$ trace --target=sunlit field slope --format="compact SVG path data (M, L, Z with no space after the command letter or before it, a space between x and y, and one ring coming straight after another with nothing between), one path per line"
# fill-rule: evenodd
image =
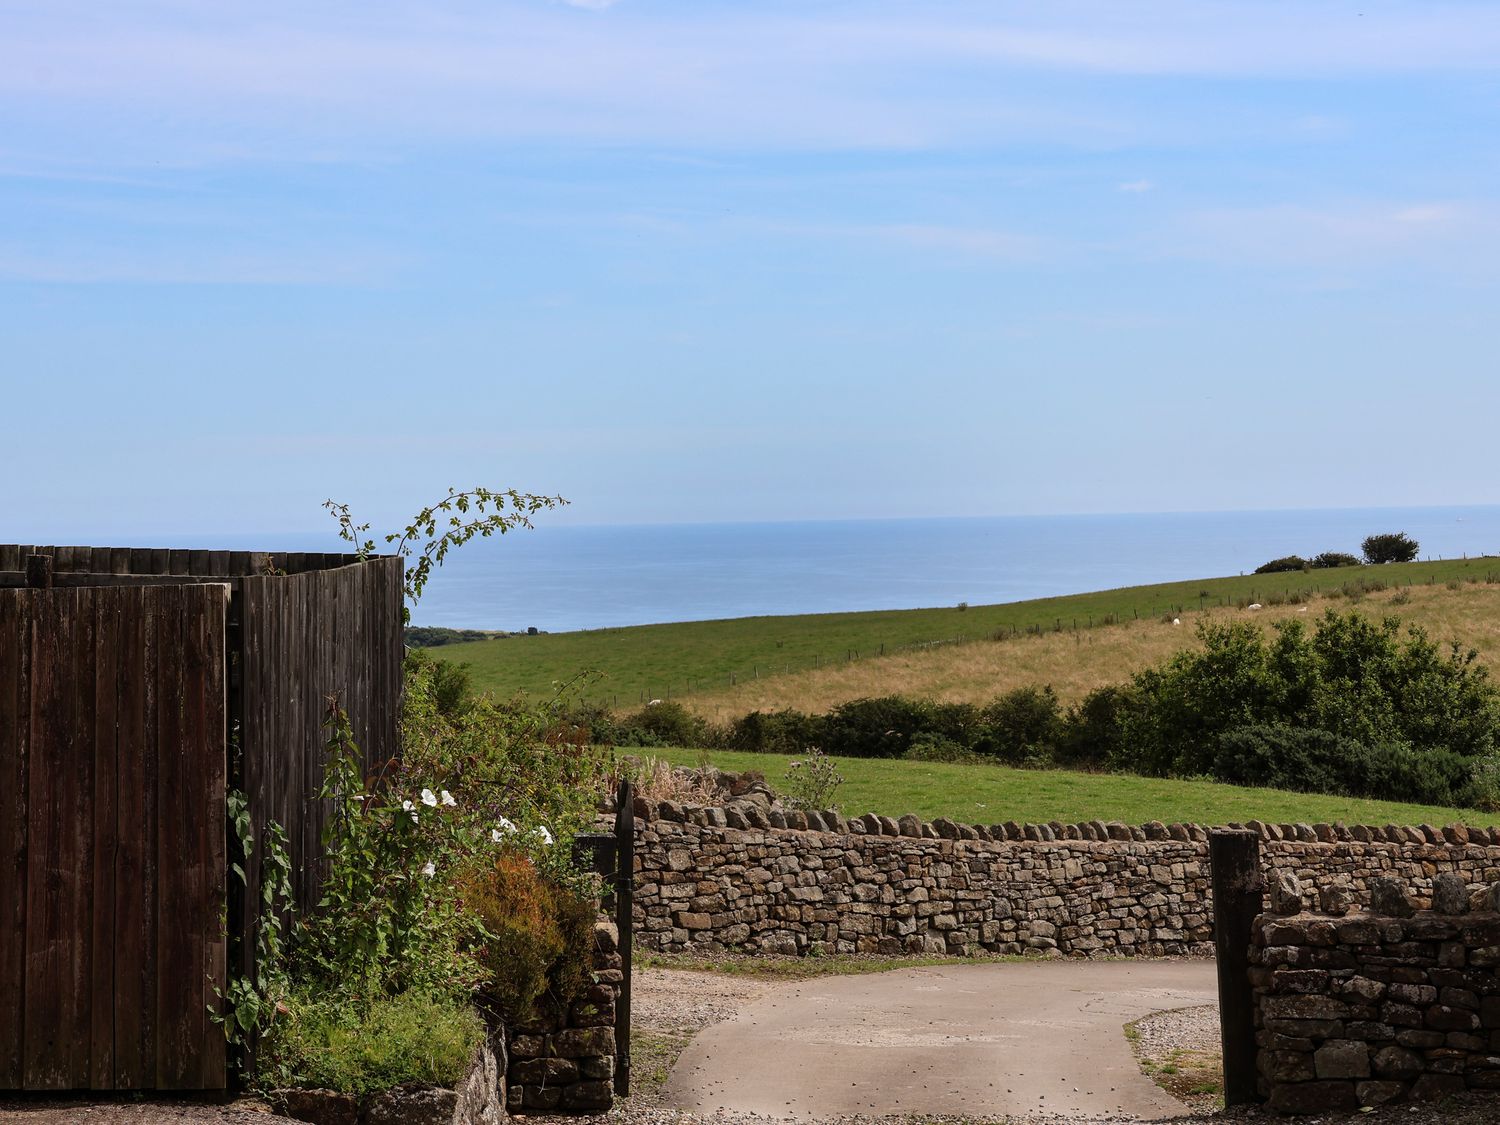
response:
M1137 587L991 606L749 618L503 638L441 647L434 655L468 665L476 688L507 694L520 690L543 695L587 672L597 673L583 692L622 710L653 698L679 698L707 716L727 717L753 709L791 706L813 711L862 695L902 692L954 700L980 701L1018 683L1051 683L1066 701L1191 643L1194 623L1206 614L1251 615L1264 622L1300 613L1297 599L1312 598L1307 614L1352 604L1342 594L1376 582L1389 588L1353 599L1366 613L1392 612L1426 627L1439 639L1455 638L1495 659L1500 648L1500 559L1475 559L1210 579ZM1265 603L1260 611L1239 608L1253 602Z
M1456 823L1485 826L1497 823L1494 813L1242 787L1203 781L1184 781L1051 770L1019 770L996 765L924 763L885 759L836 759L838 771L846 780L835 799L847 816L875 812L895 817L910 812L924 818L943 816L970 823L1118 820L1134 824L1155 820L1213 825L1257 819L1278 822L1446 825ZM708 760L726 770L763 770L773 787L779 787L791 757L727 751L655 750L617 751L617 756L651 756L689 767Z

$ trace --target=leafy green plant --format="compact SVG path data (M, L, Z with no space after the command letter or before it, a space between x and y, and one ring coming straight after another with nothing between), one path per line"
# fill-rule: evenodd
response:
M260 872L260 900L255 932L255 947L252 970L247 976L238 969L239 957L232 957L226 990L218 994L223 1010L211 1006L210 1016L223 1026L228 1043L239 1048L251 1045L267 1032L275 1021L290 987L283 915L290 917L295 904L285 830L275 821L268 821L264 831ZM240 790L230 790L226 798L231 834L238 852L230 864L231 875L247 886L246 868L255 848L253 822L247 796Z
M303 979L321 980L332 986L361 988L373 994L394 994L413 987L441 993L478 982L476 967L464 949L469 921L437 875L464 862L479 846L468 826L455 814L459 801L445 788L438 790L425 786L404 796L393 783L406 779L398 772L367 781L346 714L332 706L326 723L328 755L319 797L329 809L321 838L326 868L321 900L298 934L298 967Z
M324 990L302 986L286 999L284 1017L278 1022L276 1035L267 1042L261 1058L261 1083L266 1089L300 1086L328 1089L360 1097L406 1083L453 1087L463 1077L486 1029L469 999L410 990L391 996L365 997L355 1004Z
M407 600L417 603L434 568L440 567L449 552L477 537L486 538L520 528L532 529L531 516L568 504L564 497L529 494L512 489L493 490L477 486L462 492L450 487L445 497L419 511L402 530L384 535L383 543L393 546L393 553L409 562L404 578ZM375 538L369 536L370 523L355 523L349 506L329 499L322 505L338 521L340 538L354 545L359 556L368 558L378 550Z
M845 779L838 771L836 763L814 746L803 760L789 762L784 776L783 794L793 808L803 810L822 810L837 807L834 800Z

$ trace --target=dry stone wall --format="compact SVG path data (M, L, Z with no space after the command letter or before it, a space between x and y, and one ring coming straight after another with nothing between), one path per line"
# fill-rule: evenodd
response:
M597 1114L607 1111L612 1106L616 1056L615 1024L617 998L624 974L613 924L600 924L595 931L593 986L566 1009L546 1011L509 1029L508 1109L512 1113L557 1112Z
M1013 953L1083 956L1211 954L1212 928L1207 828L1180 824L1004 824L983 826L873 815L846 820L835 812L797 813L752 801L706 807L638 800L635 919L641 946L672 953L734 951L802 955L826 952ZM1475 884L1500 880L1500 833L1462 828L1251 824L1261 834L1266 867L1344 889L1352 898L1366 895L1372 878L1398 876L1418 895L1430 895L1434 877L1454 873Z
M1404 881L1379 876L1369 885L1368 910L1351 913L1352 899L1342 882L1320 886L1318 911L1309 911L1298 881L1283 874L1272 886L1272 911L1254 922L1251 968L1261 1091L1274 1109L1287 1113L1317 1113L1412 1100L1435 1101L1468 1089L1500 1090L1500 900L1500 885L1475 886L1463 875L1439 874L1429 891L1435 910L1417 909L1417 898Z

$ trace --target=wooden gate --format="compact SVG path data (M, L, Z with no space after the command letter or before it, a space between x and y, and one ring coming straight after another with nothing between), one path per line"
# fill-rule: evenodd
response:
M0 1089L219 1089L227 1079L225 1037L208 1016L225 981L225 794L226 758L225 629L229 587L217 584L0 590Z

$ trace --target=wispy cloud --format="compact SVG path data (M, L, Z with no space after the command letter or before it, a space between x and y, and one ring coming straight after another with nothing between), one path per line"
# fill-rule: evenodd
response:
M1119 184L1117 190L1126 193L1142 193L1150 191L1154 186L1150 180L1144 179L1123 182Z
M1131 4L1085 0L991 10L958 3L837 0L818 6L614 5L611 0L563 0L551 3L395 0L375 6L344 0L312 7L276 0L211 3L186 0L128 0L105 6L73 0L8 4L0 47L0 108L13 124L30 121L39 136L62 119L110 138L154 146L153 161L173 144L210 150L230 137L250 151L298 137L372 144L478 136L763 146L913 147L1022 138L1110 144L1144 126L1108 99L1024 89L1024 74L1314 77L1492 69L1500 64L1500 6L1489 4L1381 4L1359 14L1346 6L1175 0ZM613 9L608 20L580 19L569 8Z
M1351 271L1375 271L1387 268L1437 270L1457 277L1494 272L1500 262L1500 207L1492 203L1439 201L1395 202L1351 200L1330 204L1203 209L1183 216L1160 239L1166 255L1227 264Z

